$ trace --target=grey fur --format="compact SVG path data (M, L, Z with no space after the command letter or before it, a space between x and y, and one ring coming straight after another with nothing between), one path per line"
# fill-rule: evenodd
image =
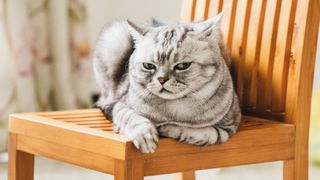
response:
M118 22L103 30L98 41L94 54L94 69L97 82L101 90L101 97L97 104L105 113L107 117L113 120L114 130L122 134L132 141L137 148L146 153L152 152L156 149L159 135L174 138L183 142L200 146L225 142L236 132L240 123L241 116L238 99L233 87L232 80L228 67L229 60L223 44L219 24L222 14L206 21L188 24L175 24L165 25L153 22L153 26L149 25L140 26L130 22ZM174 68L178 64L183 62L191 62L190 68L180 71ZM149 70L143 67L143 63L152 63L157 68ZM159 77L167 80L163 85L158 81Z

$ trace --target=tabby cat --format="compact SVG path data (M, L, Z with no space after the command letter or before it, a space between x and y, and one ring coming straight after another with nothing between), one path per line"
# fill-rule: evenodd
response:
M186 24L178 23L169 25L153 21L153 25L138 25L128 21L116 22L103 30L98 40L94 53L94 70L97 83L101 91L101 96L97 104L103 111L108 118L113 120L114 131L122 134L134 143L136 147L145 153L155 152L159 139L159 135L176 139L182 142L200 146L225 142L237 131L241 117L238 98L234 90L231 76L228 68L229 60L223 44L220 26L221 14L206 21Z

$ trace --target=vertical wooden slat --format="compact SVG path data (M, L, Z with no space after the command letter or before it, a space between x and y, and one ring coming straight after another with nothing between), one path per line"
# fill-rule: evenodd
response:
M236 88L240 101L241 102L242 102L243 90L243 77L244 55L244 51L246 48L247 43L248 27L250 12L252 1L253 0L239 0L236 12L236 16L234 29L235 29L233 37L232 47L231 51L232 65L232 72L235 78L235 82Z
M237 4L238 1L228 0L224 0L222 8L224 9L222 9L224 12L224 16L221 23L221 29L223 34L224 42L231 51L232 45L232 40L234 29L235 19Z
M195 12L194 21L198 21L207 19L208 15L209 6L210 0L197 0L196 5Z
M194 20L195 10L196 4L196 0L183 0L182 3L181 13L180 17L180 21L183 22L190 22Z
M9 133L8 151L9 155L8 174L8 180L33 180L34 178L34 155L24 152L20 151L17 149L18 143L18 135L13 133Z
M278 34L276 42L276 49L273 68L272 85L272 92L271 111L274 113L279 113L284 112L285 108L285 99L286 91L287 77L289 60L290 56L290 52L292 37L295 13L297 0L282 0L279 23Z
M317 42L319 27L320 11L318 11L320 8L320 2L316 0L308 0L304 4L304 0L299 0L296 14L292 48L291 47L292 55L290 61L288 75L287 95L286 102L286 122L296 124L309 120L310 108L312 89L314 70Z
M115 160L114 165L115 163L114 170L114 179L117 180L143 180L144 178L144 160L142 159L135 159L131 160L125 160L127 161L121 160Z
M248 0L213 0L209 1L205 0L185 0L181 19L189 21L196 20L203 20L209 16L213 16L222 10L225 11L224 17L221 24L221 28L224 36L224 41L230 49L233 62L232 69L235 80L236 86L241 102L244 102L246 106L255 107L258 115L261 111L264 116L269 114L271 118L279 115L283 115L286 106L292 106L286 102L287 82L290 75L289 62L291 54L290 51L292 40L295 10L296 6L298 0L262 0L258 1ZM253 6L254 11L251 11L251 6Z
M266 6L265 20L264 21L262 36L261 46L259 62L258 71L258 81L257 100L256 107L257 111L262 112L269 108L271 104L271 91L272 73L275 51L275 44L277 36L277 32L279 20L280 8L281 4L281 0L268 0Z
M175 174L174 180L194 180L196 179L195 172L196 171L186 171L188 172L183 172Z
M283 179L288 180L292 177L290 180L308 179L308 147L309 125L311 104L312 88L316 51L320 17L320 4L319 0L299 0L298 2L296 14L292 48L292 56L290 60L288 74L288 79L286 103L286 111L285 121L288 123L292 123L296 126L295 149L295 160L289 164L285 164L284 171L284 175L291 173L290 177Z
M208 17L213 17L220 13L222 11L223 1L224 0L210 0L209 8L208 13Z
M283 166L283 180L295 180L294 176L295 172L293 171L295 171L294 166L294 160L289 160L282 162L284 163Z
M257 72L259 56L261 44L261 37L265 11L266 0L256 0L252 2L252 6L250 18L249 23L247 46L245 50L245 55L244 78L244 90L243 105L247 107L256 107L257 83Z

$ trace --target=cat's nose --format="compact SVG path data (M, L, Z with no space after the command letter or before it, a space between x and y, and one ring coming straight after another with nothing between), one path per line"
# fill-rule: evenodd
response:
M169 79L164 77L163 77L159 77L157 78L161 85L162 83L162 85Z

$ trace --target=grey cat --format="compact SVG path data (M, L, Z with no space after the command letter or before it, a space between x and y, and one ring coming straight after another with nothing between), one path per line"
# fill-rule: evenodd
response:
M94 53L94 70L97 83L101 90L101 96L97 104L104 112L107 117L113 120L114 130L122 134L134 143L136 147L145 153L154 152L157 147L159 136L170 137L186 143L201 146L225 142L236 132L240 123L241 115L238 98L234 90L231 76L228 68L229 60L222 42L222 37L219 23L222 16L221 14L206 21L186 24L179 23L167 25L153 20L153 25L137 25L129 21L117 22L103 30L98 40Z

